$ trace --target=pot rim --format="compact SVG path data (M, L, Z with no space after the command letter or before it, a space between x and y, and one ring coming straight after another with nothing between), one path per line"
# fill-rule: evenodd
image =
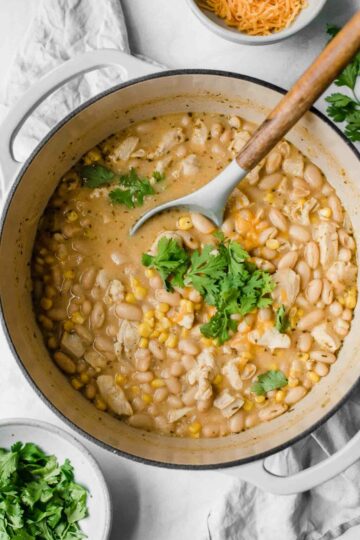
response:
M310 427L286 442L270 450L249 457L231 461L204 465L177 464L153 460L134 455L114 447L102 441L85 431L62 413L43 393L29 373L18 354L5 320L1 296L0 298L0 323L11 351L21 371L30 385L43 402L67 425L89 441L112 453L139 463L168 469L191 470L214 470L234 467L264 459L281 451L291 446L312 433L334 415L348 399L360 379L359 376L343 397L335 404L331 410ZM282 95L286 94L287 90L266 81L250 76L228 71L205 69L175 69L143 76L116 85L98 94L77 107L56 124L37 145L21 166L7 193L0 218L0 244L1 244L4 227L13 196L14 196L24 174L39 152L44 147L54 134L70 120L89 106L107 96L124 88L130 87L148 80L180 75L209 75L225 77L246 81L273 90ZM337 134L360 161L360 153L354 145L345 137L344 133L321 112L313 106L308 110L321 120Z

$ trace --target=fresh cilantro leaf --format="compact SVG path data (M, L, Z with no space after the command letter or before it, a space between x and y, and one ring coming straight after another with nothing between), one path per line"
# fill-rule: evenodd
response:
M252 384L250 390L257 395L264 395L268 392L272 390L279 389L287 385L288 381L286 377L282 371L278 370L270 370L262 374L257 377L257 381Z
M158 171L154 170L152 174L152 176L155 180L156 182L160 182L164 180L165 178L165 174Z
M340 30L340 28L335 25L331 24L327 24L327 27L326 32L333 38Z
M211 305L215 305L216 301L215 299L219 289L219 282L226 276L225 271L227 267L227 260L223 253L214 246L210 245L205 245L201 253L197 250L194 251L191 257L191 266L187 273L185 280L185 285L191 285L204 297L206 302Z
M288 328L290 324L290 322L287 314L286 313L286 309L284 305L281 305L276 312L275 322L275 326L278 331L282 333L285 333Z
M335 122L344 123L344 133L349 139L355 142L360 141L360 102L355 93L355 88L360 71L360 53L358 53L338 77L334 82L338 87L347 87L351 92L351 96L340 93L333 93L325 99L330 104L327 109L327 113ZM333 25L328 25L327 33L333 38L341 29Z
M159 241L157 245L157 254L153 256L144 252L142 259L142 264L147 267L154 268L158 271L165 284L166 290L173 290L173 285L178 286L184 286L183 277L188 267L189 261L189 255L179 244L174 238L163 236Z
M130 208L142 206L145 196L154 194L155 192L147 179L143 179L139 177L135 169L131 168L128 174L122 175L119 178L119 183L121 187L115 189L109 192L109 197L113 204L123 204Z
M99 164L92 165L87 165L82 167L79 172L81 177L83 181L84 186L90 188L97 188L102 186L107 185L114 181L116 177L115 173L109 169Z
M9 450L0 448L0 540L31 540L36 538L47 540L79 540L86 537L81 531L78 522L87 515L87 493L85 489L74 481L73 468L68 460L60 467L55 456L47 455L38 447L30 442L25 444L18 442Z

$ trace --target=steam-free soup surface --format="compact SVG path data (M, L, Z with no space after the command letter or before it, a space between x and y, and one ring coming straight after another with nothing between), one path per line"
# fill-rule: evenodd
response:
M146 209L199 188L226 166L247 141L255 127L235 116L193 113L164 116L133 125L90 150L61 180L41 219L34 248L32 268L34 307L50 356L69 379L69 383L97 407L136 427L183 437L216 437L238 432L286 413L327 375L350 328L356 300L355 244L349 220L336 194L320 170L289 143L283 140L232 194L220 232L204 217L179 210L167 212L151 220L131 240L128 235L129 228ZM171 248L175 257L185 257L184 265L166 276L161 270L169 264ZM202 268L195 272L196 258L206 253ZM227 282L233 283L232 304L225 291ZM215 268L222 264L222 272L217 279Z

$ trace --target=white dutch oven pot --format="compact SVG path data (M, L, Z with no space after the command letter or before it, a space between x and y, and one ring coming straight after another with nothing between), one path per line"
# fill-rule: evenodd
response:
M307 490L341 473L360 457L360 432L338 452L319 464L289 477L274 476L265 469L263 458L292 444L315 429L340 407L360 376L360 354L359 311L357 307L351 330L330 373L300 402L290 411L272 421L238 434L216 439L183 439L164 436L135 429L107 414L99 411L71 386L49 357L36 323L31 301L29 263L38 221L61 176L89 149L114 132L125 128L129 123L162 114L184 111L200 111L237 114L251 121L260 122L279 100L283 91L260 81L230 73L198 70L171 71L152 74L157 68L114 50L103 50L85 54L62 65L32 87L8 116L1 129L0 157L7 197L2 218L0 252L0 296L4 329L17 362L36 391L50 407L72 426L98 444L120 455L146 463L167 467L199 470L204 469L222 469L273 493L288 494ZM125 78L141 77L117 86L88 102L66 118L45 138L24 164L15 161L12 150L14 138L27 117L44 98L65 82L84 72L115 63L121 67ZM355 150L323 116L314 110L307 114L289 134L288 139L321 168L335 188L352 220L358 247L360 240L360 193L358 156Z

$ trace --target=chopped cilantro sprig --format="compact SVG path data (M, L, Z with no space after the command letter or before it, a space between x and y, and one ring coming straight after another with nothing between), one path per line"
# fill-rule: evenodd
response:
M284 305L281 305L276 312L275 317L275 326L278 331L282 333L285 333L287 329L288 329L290 325L290 321L288 316L286 312L286 309Z
M239 315L244 316L256 308L263 308L268 306L273 302L269 295L275 287L274 283L269 273L256 267L256 265L248 261L250 256L239 243L225 240L223 235L216 234L219 242L216 246L212 245L205 245L202 250L196 250L190 255L179 244L175 239L161 238L158 244L156 255L143 254L142 263L146 266L154 268L159 272L167 289L171 290L173 286L192 286L199 292L208 305L216 307L216 312L212 318L200 328L203 335L217 340L220 345L229 339L232 331L236 331L237 323L233 315Z
M262 374L257 377L257 381L252 384L250 390L254 393L259 396L264 395L268 392L273 390L280 389L288 384L288 380L282 371L278 370L270 370Z
M355 88L358 76L360 75L360 51L342 72L334 82L339 87L344 87L348 88L348 95L343 93L337 92L332 94L325 99L330 104L327 109L327 113L335 122L340 123L345 122L345 134L352 142L360 141L360 102L355 92ZM327 33L333 38L341 29L333 25L327 25Z
M58 540L79 540L87 537L79 527L78 522L87 516L87 491L74 481L74 472L69 460L65 460L64 464L60 466L55 456L45 454L36 444L16 442L9 451L0 447L0 540L31 540L35 539Z
M155 194L155 191L148 179L140 177L134 168L131 168L129 172L125 174L119 175L114 172L110 169L98 163L96 164L83 166L80 170L80 174L84 186L93 189L108 186L117 182L118 186L109 192L109 199L114 204L122 204L129 208L135 208L143 205L146 196ZM153 182L158 183L164 179L164 175L155 170L152 175Z

